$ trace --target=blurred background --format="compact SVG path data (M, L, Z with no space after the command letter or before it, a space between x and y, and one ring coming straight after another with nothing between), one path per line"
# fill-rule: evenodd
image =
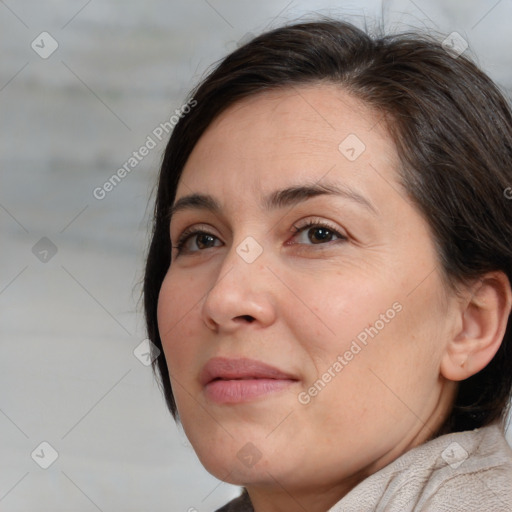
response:
M345 18L360 26L382 24L391 32L415 27L458 34L469 44L469 52L510 97L512 85L511 21L512 1L401 0L393 1L209 0L128 2L119 0L1 1L0 6L1 59L0 76L0 236L0 509L4 511L212 511L239 493L237 488L218 481L202 468L182 431L173 423L149 368L140 300L142 274L155 180L167 136L160 141L151 134L183 105L187 94L211 65L254 34L315 12ZM113 188L103 184L124 165L129 171Z

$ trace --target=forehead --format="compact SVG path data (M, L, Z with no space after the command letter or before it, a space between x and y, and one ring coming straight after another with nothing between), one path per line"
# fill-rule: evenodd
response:
M193 192L228 193L238 190L241 199L245 192L260 196L268 194L277 188L304 182L318 182L327 177L332 181L364 188L376 178L375 168L389 179L396 180L397 157L395 148L381 120L382 116L336 85L317 84L264 92L243 100L231 106L215 119L199 140L186 163L178 187L176 198Z

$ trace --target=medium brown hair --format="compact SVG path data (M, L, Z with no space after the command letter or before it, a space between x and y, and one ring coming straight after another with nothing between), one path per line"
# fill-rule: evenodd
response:
M213 120L234 103L264 91L315 83L335 84L386 117L389 131L396 145L400 160L400 178L410 196L431 227L443 274L451 286L468 283L489 271L500 270L512 281L512 207L504 196L504 191L512 182L512 117L508 103L492 80L467 58L448 53L440 42L429 36L412 33L373 37L347 22L326 19L315 22L298 23L276 29L258 36L223 59L216 67L189 95L197 101L197 106L177 123L165 151L157 190L152 237L146 264L144 284L144 303L148 337L160 351L162 346L157 323L157 305L160 288L171 261L171 242L169 232L169 213L183 168L196 143ZM452 432L481 427L505 415L512 388L512 331L508 324L501 347L486 368L461 383L453 408L441 431ZM177 412L165 359L162 355L153 362L170 411L176 419Z

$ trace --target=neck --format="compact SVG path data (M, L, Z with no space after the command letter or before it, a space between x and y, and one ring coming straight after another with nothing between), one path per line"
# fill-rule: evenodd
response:
M345 481L343 485L327 486L322 489L301 487L292 489L283 487L274 477L274 484L271 489L267 488L248 486L247 489L255 512L325 512L340 500L365 477L358 474Z

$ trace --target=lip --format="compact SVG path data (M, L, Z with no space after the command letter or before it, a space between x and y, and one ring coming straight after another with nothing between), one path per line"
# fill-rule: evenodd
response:
M236 403L248 401L272 393L282 390L298 381L296 377L289 373L257 360L242 358L233 359L221 357L216 357L209 360L201 370L199 379L208 399L217 403Z

